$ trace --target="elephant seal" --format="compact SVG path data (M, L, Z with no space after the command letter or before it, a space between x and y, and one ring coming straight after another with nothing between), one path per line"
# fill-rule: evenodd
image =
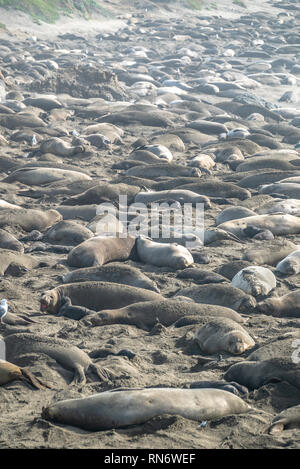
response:
M279 213L279 212L291 214L296 216L300 214L300 200L296 199L274 200L273 198L273 200L268 203L268 202L262 206L258 209L258 213L261 214Z
M179 245L175 243L171 244L165 243L158 243L142 237L138 237L136 241L137 249L137 253L140 260L146 264L155 265L159 267L169 267L176 270L186 268L194 262L193 258L190 252L183 246Z
M268 245L263 244L261 248L259 247L260 245L256 248L252 248L246 251L243 255L243 260L256 264L261 265L266 264L271 265L275 265L283 259L293 251L297 250L297 245L287 240L274 239L273 241L268 242Z
M125 238L102 236L95 236L95 237L88 239L72 249L68 256L67 262L69 266L78 268L89 267L98 265L100 266L108 262L118 260L127 260L133 253L136 241L136 238L129 236Z
M242 206L235 206L233 207L228 207L218 214L215 224L217 226L228 221L257 215L254 211Z
M94 187L89 188L85 191L75 195L64 201L64 205L83 205L98 204L111 201L111 202L119 200L119 196L122 195L127 196L128 203L132 203L136 195L140 189L133 185L125 184L121 183L115 184L102 183L100 184L94 185Z
M102 266L79 269L73 271L65 275L63 279L63 283L70 283L88 281L104 281L137 287L159 292L159 290L155 282L148 278L145 274L135 267L122 263L112 262Z
M191 298L196 302L199 303L218 305L227 307L239 312L251 312L256 305L255 299L249 295L246 294L241 290L231 285L225 283L217 284L200 285L196 287L192 287L179 290L174 297L176 300L176 296L181 295Z
M85 227L74 221L67 220L63 220L58 223L50 228L44 235L44 239L50 242L74 246L79 244L93 237L94 235L92 231Z
M44 211L34 209L30 209L12 210L8 209L0 212L0 226L10 226L14 227L17 226L21 227L24 231L30 232L34 230L43 231L50 227L61 220L62 216L56 210L52 210Z
M265 296L269 294L271 290L276 289L276 278L270 269L264 267L256 266L250 266L243 269L236 274L233 278L231 284L235 287L239 288L246 293L255 297L263 295Z
M200 388L214 388L219 389L230 392L238 396L246 396L248 395L248 391L246 387L242 386L237 383L233 382L229 382L229 383L224 380L214 380L210 381L199 381L191 383L190 386L191 389Z
M234 276L241 270L246 267L251 266L251 263L247 261L241 260L236 260L238 261L233 261L225 264L220 267L217 271L219 275L223 276L231 281Z
M74 375L72 383L85 385L86 381L86 377L85 373L90 369L102 380L106 380L109 376L109 372L94 364L90 358L84 351L62 339L26 333L18 333L9 335L4 338L6 349L6 359L15 363L21 362L23 355L35 353L47 355L55 360L64 368L68 370L73 371Z
M130 176L143 177L147 174L147 178L153 179L164 176L169 177L176 177L180 176L193 177L201 177L201 172L198 168L194 168L188 167L181 165L177 165L170 163L160 163L162 164L145 165L133 167L126 171L126 175Z
M110 308L120 308L136 302L158 300L164 299L160 294L147 290L130 286L106 282L81 282L62 285L42 293L40 300L40 307L41 311L50 313L57 314L61 305L61 301L62 297L69 297L73 305L79 305L97 311Z
M274 435L280 433L284 430L297 428L298 430L300 427L300 405L296 405L284 410L277 415L273 420L268 429L268 433Z
M260 312L264 314L271 315L277 317L300 317L300 290L296 290L280 297L274 297L258 303L257 307Z
M228 369L224 376L225 381L234 381L245 386L251 390L256 389L268 383L276 381L286 381L300 390L300 365L292 362L291 358L281 358L277 357L262 361L245 361L234 364Z
M25 168L20 168L12 172L10 175L3 179L3 182L19 182L28 185L41 186L45 184L50 184L56 182L62 182L65 184L72 183L78 181L90 181L93 179L83 172L58 168L44 167L27 167Z
M276 267L276 271L286 275L294 275L299 273L300 271L300 249L294 251L278 263Z
M60 304L60 308L58 312L57 316L62 316L66 317L70 319L79 320L88 315L95 312L95 311L79 306L73 306L69 297L63 297L61 300Z
M171 190L152 192L140 192L135 196L134 203L140 203L147 204L165 200L174 200L180 202L181 204L190 203L192 204L203 203L205 208L210 208L211 206L209 198L205 196L199 195L191 191L178 189L176 190Z
M264 194L278 194L283 195L289 198L291 198L300 199L300 188L298 183L296 182L275 182L277 183L267 185L263 185L259 190L259 193Z
M1 386L15 380L20 380L25 382L33 386L34 388L39 389L51 388L52 386L36 377L30 372L27 369L19 367L16 365L7 361L0 360L0 386Z
M87 318L88 322L94 326L103 326L111 324L129 324L145 330L151 330L157 322L162 324L167 327L173 324L184 317L189 317L189 322L200 321L204 321L208 318L216 316L226 317L238 323L243 323L244 319L236 312L229 308L219 306L204 304L197 304L191 301L181 301L176 299L166 299L135 303L119 309L103 310L101 312L91 315Z
M261 215L251 216L235 220L231 220L220 225L219 224L219 228L229 232L240 238L245 237L245 230L252 226L261 230L270 230L273 234L277 236L291 234L296 234L300 233L300 220L299 218L289 214L269 214L267 215Z
M220 181L217 179L213 180L208 180L204 181L200 180L201 181L195 183L187 184L180 185L180 190L187 190L195 192L195 193L209 197L233 198L237 198L241 200L244 200L251 197L251 193L246 189L239 187L236 185L231 183Z
M96 431L141 424L155 417L166 414L171 415L178 415L195 421L210 420L234 414L244 413L250 411L250 406L239 397L219 389L189 389L167 388L149 388L147 389L126 389L107 391L85 398L62 401L44 409L42 413L43 418L62 424L75 426L90 431Z
M189 268L185 269L178 274L177 273L177 278L188 279L192 279L195 283L199 284L218 283L228 282L228 279L212 271L189 267Z
M216 318L218 319L213 319L201 327L195 332L194 339L204 353L210 354L214 354L222 352L227 352L235 355L239 355L255 345L254 341L242 326L229 318Z
M24 252L24 248L23 244L19 241L11 234L4 230L0 229L0 249L6 249L19 252L22 253Z
M42 154L45 153L50 153L59 156L65 157L69 157L79 153L85 152L85 148L82 146L71 146L63 140L59 138L53 137L55 138L52 138L42 142L40 146L39 150Z

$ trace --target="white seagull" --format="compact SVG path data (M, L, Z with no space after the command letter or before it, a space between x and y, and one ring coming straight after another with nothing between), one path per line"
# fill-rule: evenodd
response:
M8 310L8 303L6 299L2 299L0 303L0 322L3 323L3 319L6 315Z

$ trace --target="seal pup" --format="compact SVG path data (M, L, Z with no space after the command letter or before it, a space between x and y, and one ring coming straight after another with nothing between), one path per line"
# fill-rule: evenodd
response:
M233 278L231 284L236 287L241 289L246 293L255 297L263 295L265 296L269 294L273 290L276 288L276 278L270 269L264 267L256 266L250 266L243 269L236 274Z
M300 249L294 251L282 260L276 265L276 271L286 275L294 275L299 273L300 271Z
M239 324L228 318L218 318L210 321L204 325L195 332L194 339L204 353L211 354L222 352L227 352L235 355L239 355L255 345L254 341L244 328Z
M258 303L257 307L260 312L264 314L279 317L300 317L300 290L296 290L280 297L276 297L270 298Z
M275 435L280 433L284 430L297 428L298 430L300 427L300 405L296 405L284 410L275 417L267 430L269 434Z
M297 245L287 240L274 239L273 241L269 241L267 246L264 242L262 247L259 246L245 251L243 255L242 259L251 263L261 265L266 264L271 265L275 265L283 259L289 254L297 249Z
M139 237L136 242L137 246L137 253L139 258L142 262L160 267L169 267L176 270L185 268L194 263L192 255L185 247L175 243L171 244L165 243L158 243L144 237Z
M60 303L60 307L57 316L62 316L66 317L70 319L79 320L88 315L95 312L95 311L79 306L73 306L69 297L63 297Z
M141 424L155 417L166 414L171 415L178 415L195 421L210 420L230 415L248 412L251 407L239 397L229 392L218 389L190 389L168 388L126 389L107 391L88 397L62 401L43 409L42 417L61 424L70 425L90 431L96 431Z
M40 146L39 150L42 154L45 153L50 153L58 156L67 157L74 156L75 154L82 153L86 150L83 146L72 146L68 145L68 143L61 139L55 137L42 142Z
M0 386L8 383L15 380L20 380L25 382L33 386L34 388L39 389L52 388L52 386L36 377L30 372L25 368L21 368L14 364L4 360L0 360Z

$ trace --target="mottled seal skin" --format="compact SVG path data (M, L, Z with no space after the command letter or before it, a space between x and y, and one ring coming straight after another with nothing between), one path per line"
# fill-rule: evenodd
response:
M143 302L132 304L122 308L102 311L89 316L88 322L95 326L103 326L111 324L129 324L145 330L151 330L158 321L162 324L167 327L173 324L184 317L187 317L200 320L216 316L226 317L239 323L246 321L236 312L229 308L214 305L202 304L197 304L190 301L181 301L176 299L166 299Z
M151 290L157 292L159 292L157 285L143 273L138 269L132 266L123 263L114 262L98 267L92 267L75 270L65 275L63 279L63 283L70 283L88 281L104 281L132 286Z
M284 430L293 429L297 428L298 430L300 427L300 405L297 405L284 410L277 415L273 420L268 429L268 433L274 435L280 433Z
M183 269L194 263L192 255L184 246L179 245L175 243L171 244L165 243L157 243L143 237L139 237L136 242L137 252L139 259L143 262L147 264L155 265L159 267L169 267L175 269Z
M179 290L174 298L178 295L188 296L198 303L213 304L228 307L242 313L250 313L256 305L256 302L254 298L246 294L241 290L225 283L219 284L198 285L200 286Z
M35 389L43 389L46 387L51 387L50 385L44 382L36 377L31 373L27 370L7 361L0 360L0 386L1 386L15 380L20 380L32 385Z
M42 210L30 209L12 210L6 209L8 210L2 210L0 214L0 226L19 226L23 229L28 232L35 230L44 231L49 228L56 223L62 220L62 216L55 210L41 211Z
M269 230L275 235L297 234L300 233L300 220L299 218L289 214L269 214L267 215L262 215L252 216L235 220L228 221L219 225L219 228L229 232L241 238L245 237L245 230L250 226L254 226L263 230Z
M43 410L42 417L58 423L70 425L91 431L104 430L132 425L141 424L153 418L164 414L181 416L195 421L210 420L234 414L244 413L250 411L250 406L240 398L226 391L218 389L187 389L165 388L150 388L148 389L128 389L108 391L85 398L61 401Z
M283 259L293 251L297 250L297 245L287 240L276 239L273 241L267 243L269 244L263 243L258 246L258 247L247 250L243 255L243 260L256 264L260 265L267 264L272 266L275 265Z
M300 249L294 251L277 264L276 269L276 271L286 275L294 275L299 273L300 271Z
M270 298L257 304L257 308L261 313L278 317L300 317L300 290L295 290L283 296Z
M93 237L93 232L85 227L75 222L75 221L64 220L51 227L45 234L44 239L48 241L65 245L71 245L75 246Z
M232 285L255 297L263 295L268 295L270 291L276 288L276 278L270 269L264 267L256 266L251 266L243 269L234 276L232 280Z
M67 262L69 266L79 268L90 267L99 265L100 266L110 261L123 260L127 260L133 253L136 241L136 238L129 236L124 238L100 236L96 236L89 239L72 249L68 256Z
M242 326L229 318L218 318L210 321L195 332L194 339L204 353L213 354L221 352L227 352L235 355L239 355L255 345L254 341Z
M147 290L130 286L106 282L81 282L62 285L42 293L40 300L41 307L41 311L50 313L57 314L61 305L61 301L62 297L69 297L73 305L78 305L97 311L110 308L114 309L123 307L133 303L144 301L162 300L163 298L160 294Z
M7 360L16 363L21 359L22 355L37 353L41 353L47 355L57 361L65 369L73 371L74 375L73 382L84 384L86 383L86 378L85 373L89 368L97 374L100 379L106 379L109 375L107 371L93 364L91 359L85 352L61 339L50 338L45 336L36 335L27 333L17 333L15 334L9 335L4 338L6 349L6 356Z
M224 375L224 379L227 381L235 381L240 384L241 384L252 390L274 381L286 381L300 390L300 365L292 362L291 358L272 358L264 361L245 361L232 365Z

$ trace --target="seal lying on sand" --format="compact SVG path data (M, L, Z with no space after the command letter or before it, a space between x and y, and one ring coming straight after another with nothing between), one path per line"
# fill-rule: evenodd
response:
M255 345L254 341L242 326L229 318L220 318L218 319L214 319L207 323L195 332L194 339L204 353L213 354L221 352L228 352L238 356Z
M90 315L87 319L88 323L94 326L102 326L112 324L130 324L145 330L150 330L158 322L167 327L184 317L192 318L200 321L213 316L222 316L243 324L244 320L237 312L225 307L205 304L198 304L187 301L181 301L174 299L164 299L151 301L135 303L119 309L106 310Z
M276 269L277 272L280 272L287 275L294 275L299 273L300 271L300 249L299 249L295 251L294 251L277 264Z
M0 226L18 226L28 232L35 230L44 231L48 228L62 220L62 216L55 210L44 211L33 209L24 209L12 210L6 209L8 210L2 210L0 214Z
M223 223L218 226L219 228L229 232L239 237L245 237L245 230L251 226L253 226L262 230L269 230L275 235L297 234L300 233L300 220L299 218L289 214L270 214L264 215L251 216L244 218L233 220Z
M61 305L61 301L62 297L69 297L73 305L79 305L97 311L110 308L121 308L130 304L145 301L162 300L163 298L160 294L140 288L106 282L82 282L80 283L66 284L47 291L42 294L40 299L41 311L50 313L57 314Z
M14 364L7 361L0 361L0 386L8 383L15 380L20 380L30 384L37 389L43 389L46 387L50 388L53 387L34 376L34 375L24 368L21 368Z
M96 431L122 427L144 423L152 418L165 414L172 415L178 415L195 421L210 420L234 414L244 413L250 411L250 406L240 398L228 392L217 389L187 389L165 388L151 388L147 389L125 389L108 391L85 398L62 401L43 410L42 417L60 423L74 426L92 431Z
M257 307L259 311L265 314L274 316L279 317L300 317L300 290L295 290L281 297L276 297L270 298L262 302L258 303Z
M99 281L117 283L151 290L157 292L159 292L157 285L142 272L138 269L132 266L119 262L112 262L103 266L84 268L75 270L66 274L62 281L65 283L69 283L89 281Z
M6 349L6 358L10 361L17 363L24 354L41 353L50 357L57 361L65 369L73 371L74 375L72 382L77 383L86 384L86 379L85 372L89 369L97 374L100 379L107 379L109 376L109 372L92 363L91 359L89 357L85 352L63 340L54 338L26 333L15 333L4 338Z
M270 269L264 267L258 266L252 266L244 268L240 271L233 277L232 281L232 285L255 297L262 295L268 295L270 291L276 288L276 278Z
M147 264L155 265L161 267L169 267L175 269L183 269L191 265L194 261L192 256L188 250L183 246L179 245L175 243L171 244L154 242L149 239L143 237L139 237L136 242L137 244L137 252L140 260Z
M268 434L276 434L280 433L284 430L296 428L299 429L300 427L300 405L297 405L284 410L277 415L273 420L268 430Z
M77 268L89 267L98 265L100 266L108 262L116 260L127 260L132 253L136 242L136 238L129 236L125 238L100 236L96 236L85 241L72 249L68 256L67 263L72 267L79 267Z

